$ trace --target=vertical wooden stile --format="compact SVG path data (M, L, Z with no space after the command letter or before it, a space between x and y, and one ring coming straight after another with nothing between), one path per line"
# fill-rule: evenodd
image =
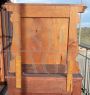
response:
M5 77L4 66L5 65L4 62L5 64L4 59L4 40L3 35L4 37L4 32L6 31L5 26L5 13L4 9L1 9L0 18L0 27L1 25L0 32L0 70L1 68L0 72L1 70L0 76L1 74L0 79L0 81L3 82L5 81Z
M20 7L18 7L14 10L16 11L15 15L17 19L17 20L14 21L14 32L16 33L15 37L16 35L16 46L17 44L16 49L14 52L16 56L16 59L15 57L16 61L16 88L21 88L21 84L22 74L21 70L22 72L21 67L21 51L20 53L21 45L21 28L20 24L21 26L20 17Z
M76 57L78 53L78 48L77 35L76 26L78 22L78 18L76 17L78 17L76 13L77 13L77 8L75 8L71 7L70 10L70 16L69 29L69 33L68 38L69 36L68 41L68 65L67 78L67 92L71 91L72 93L73 87L73 75L74 69L75 67L76 69L75 73L77 71L78 71L76 67L75 66L76 64Z

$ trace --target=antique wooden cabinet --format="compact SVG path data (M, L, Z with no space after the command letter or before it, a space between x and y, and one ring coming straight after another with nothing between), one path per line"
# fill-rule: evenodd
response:
M6 4L4 7L7 9L2 12L4 19L7 23L4 24L4 28L6 28L6 34L5 34L8 38L3 43L7 42L7 46L9 44L8 48L4 50L8 60L10 61L5 62L1 62L5 64L5 79L8 83L8 94L11 95L81 95L81 86L82 78L79 71L79 67L77 62L76 61L76 57L78 53L77 31L77 25L79 22L79 15L78 13L84 12L85 6L80 4L81 5L73 5L65 4L67 5L61 4L13 4L9 3L11 4Z

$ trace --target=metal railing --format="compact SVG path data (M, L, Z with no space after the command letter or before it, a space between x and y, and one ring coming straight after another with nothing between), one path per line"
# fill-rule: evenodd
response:
M83 77L82 86L82 93L85 95L90 95L90 47L84 44L80 45L81 48L84 48L84 50L81 50L83 51L79 53L78 62L79 60L80 70Z

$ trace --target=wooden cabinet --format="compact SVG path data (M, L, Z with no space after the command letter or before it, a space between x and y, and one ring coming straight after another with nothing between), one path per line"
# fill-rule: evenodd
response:
M10 15L10 21L12 25L12 30L13 34L12 43L10 51L11 53L11 58L9 68L9 75L7 76L8 86L9 95L11 95L13 90L13 95L30 95L28 94L37 95L39 94L44 95L51 95L49 94L56 95L66 95L70 95L72 92L72 95L81 95L81 82L82 78L80 76L76 76L79 74L79 67L77 62L76 61L76 57L78 53L77 31L76 27L79 22L79 18L78 13L80 13L84 11L85 7L84 5L77 5L49 4L6 4L5 6ZM75 92L75 89L79 88L79 91ZM72 76L74 73L74 77ZM69 94L67 93L70 92ZM78 87L77 86L78 83Z

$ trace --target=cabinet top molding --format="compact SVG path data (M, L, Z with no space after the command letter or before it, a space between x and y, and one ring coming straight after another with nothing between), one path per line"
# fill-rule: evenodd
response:
M21 17L70 17L70 12L73 8L73 12L74 11L77 13L83 13L84 11L87 7L83 4L34 4L30 3L32 4L28 3L19 3L21 4L13 3L7 3L4 5L8 11L11 11L17 13L17 12L21 14Z

